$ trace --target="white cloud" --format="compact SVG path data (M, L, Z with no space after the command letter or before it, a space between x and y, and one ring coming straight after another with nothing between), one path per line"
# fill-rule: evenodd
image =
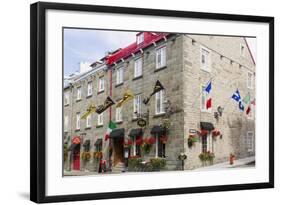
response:
M111 31L113 32L107 31L99 31L101 32L97 32L97 38L98 38L104 42L104 44L105 44L109 46L114 50L119 48L123 48L136 41L136 32L125 32Z

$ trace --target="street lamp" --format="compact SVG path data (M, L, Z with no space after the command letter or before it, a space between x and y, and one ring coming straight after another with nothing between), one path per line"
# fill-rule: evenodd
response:
M184 161L187 157L184 153L180 153L180 155L178 157L179 161L180 159L182 163L182 170L184 170Z

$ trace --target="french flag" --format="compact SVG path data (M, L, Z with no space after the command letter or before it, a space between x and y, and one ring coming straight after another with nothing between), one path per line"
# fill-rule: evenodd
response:
M209 82L205 88L204 91L205 92L207 93L206 106L206 108L207 110L212 107L212 99L210 95L210 94L212 87L211 81L209 81Z

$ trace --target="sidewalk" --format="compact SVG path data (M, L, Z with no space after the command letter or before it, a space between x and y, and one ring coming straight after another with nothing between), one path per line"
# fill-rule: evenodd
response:
M211 170L226 169L231 168L254 167L255 165L255 156L251 157L249 157L241 159L234 160L234 164L232 165L229 164L229 161L228 161L221 163L216 164L209 166L202 167L192 170L184 170L187 171L202 171ZM101 173L86 171L79 171L74 170L70 171L64 171L64 176L79 176L100 175L117 174L128 173L126 172L117 172L119 173L111 172ZM128 172L131 173L133 172Z
M85 171L71 170L73 171L64 171L64 176L81 176L92 175L96 175L99 173L95 172Z
M234 164L232 165L229 164L229 161L212 165L210 166L203 167L196 169L192 170L195 171L212 170L222 169L233 168L250 167L254 167L255 165L255 156L251 157L249 157L241 159L234 160Z

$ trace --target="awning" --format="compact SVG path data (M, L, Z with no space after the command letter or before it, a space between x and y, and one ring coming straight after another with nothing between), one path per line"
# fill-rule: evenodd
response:
M119 129L114 129L110 134L110 138L119 138L124 137L125 129L123 128Z
M83 146L85 147L90 145L90 140L88 139L84 141Z
M155 134L164 133L165 131L165 129L161 126L158 125L154 126L151 130L151 134Z
M70 147L68 149L69 151L73 151L76 147L80 146L80 144L76 144L72 143Z
M200 122L200 125L201 129L210 131L214 130L214 125L212 123L206 122Z
M131 129L131 130L129 134L130 137L133 137L142 136L142 132L143 133L141 128L137 128L135 129Z
M96 146L98 146L102 144L102 139L97 139L95 143L93 144Z

